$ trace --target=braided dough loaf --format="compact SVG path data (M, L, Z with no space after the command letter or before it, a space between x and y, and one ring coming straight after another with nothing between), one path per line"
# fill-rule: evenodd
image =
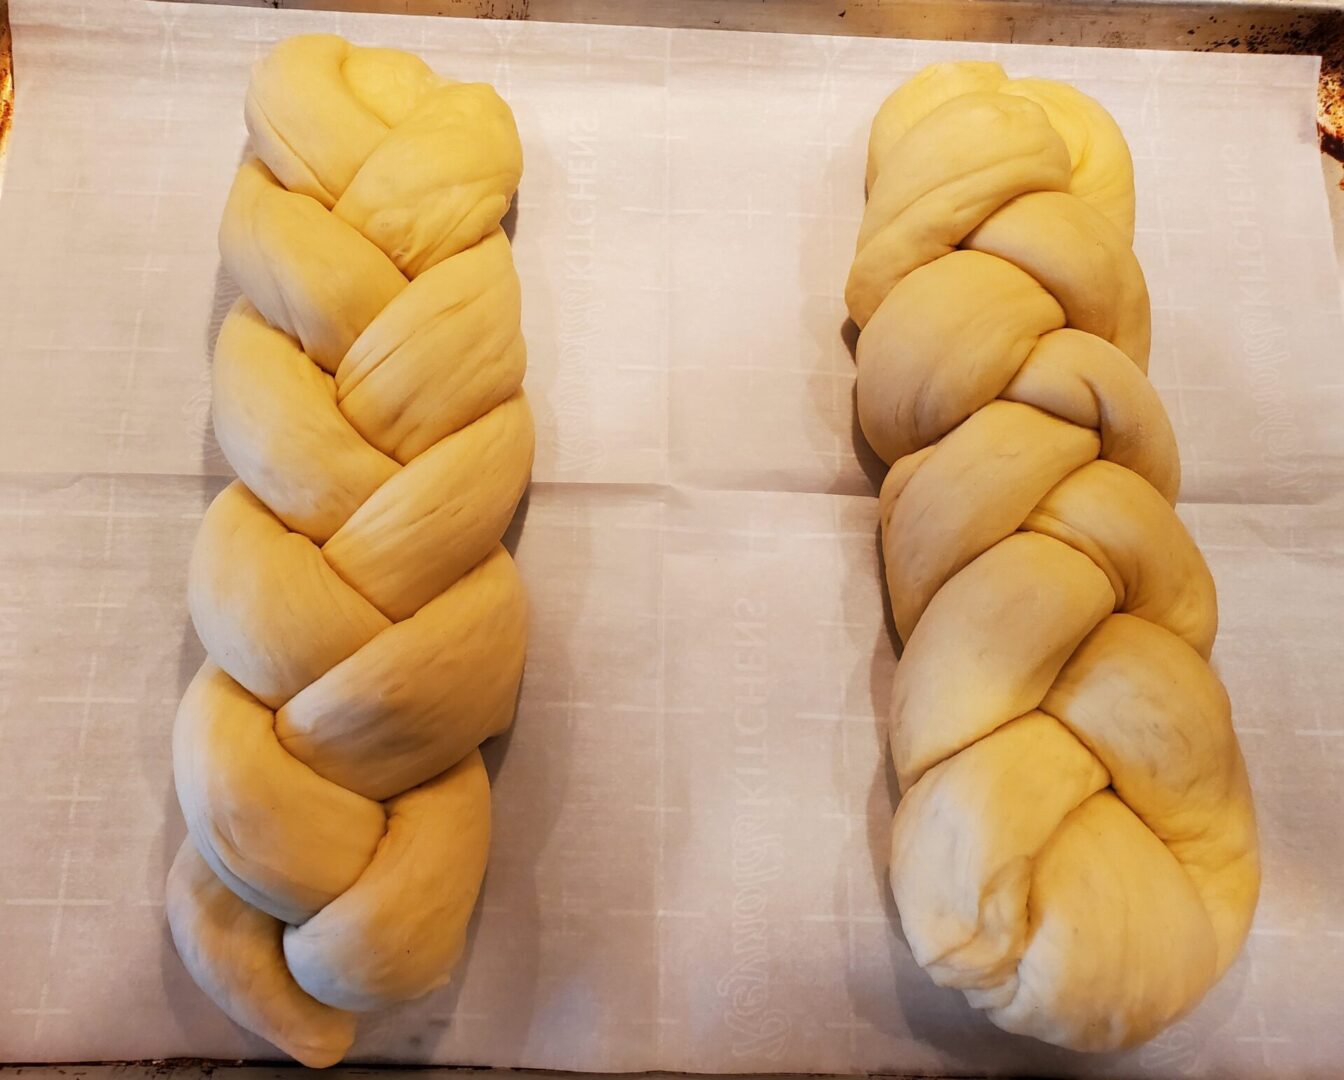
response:
M490 828L489 786L477 745L510 725L524 661L527 607L518 574L501 540L529 479L534 429L521 386L525 363L518 282L501 222L521 176L521 150L511 111L489 86L446 82L405 52L355 48L336 36L307 36L284 41L254 69L245 108L254 156L239 168L219 230L222 262L243 293L222 326L213 359L214 421L218 441L238 475L205 514L190 567L189 600L194 625L209 655L181 702L174 732L175 783L189 833L169 874L166 903L174 940L194 979L231 1017L307 1065L340 1060L354 1039L352 1012L414 998L446 982L459 956L485 868Z
M859 328L857 406L864 435L890 468L880 494L882 541L892 613L904 647L894 682L889 739L903 795L894 819L889 877L913 955L939 985L959 988L1000 1027L1080 1050L1111 1050L1143 1041L1193 1006L1233 960L1248 930L1258 891L1258 857L1251 794L1224 690L1207 663L1217 627L1214 585L1199 551L1173 510L1180 470L1171 425L1146 379L1151 315L1144 279L1132 250L1134 204L1130 155L1118 127L1098 104L1065 84L1008 79L996 63L931 66L901 87L881 107L870 133L867 205L845 298Z

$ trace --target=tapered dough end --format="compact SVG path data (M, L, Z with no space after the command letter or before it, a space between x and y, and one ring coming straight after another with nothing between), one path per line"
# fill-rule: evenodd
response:
M1193 882L1170 851L1109 788L1092 796L1068 816L1035 858L1028 911L1030 941L1018 967L1018 989L1008 1003L986 1003L991 1021L1003 1029L1074 1050L1106 1053L1130 1048L1149 1039L1196 1005L1215 979L1217 949L1213 927Z
M998 90L1008 79L1000 64L987 61L963 61L931 64L909 79L889 95L878 110L870 130L867 165L866 186L871 189L884 159L890 150L911 127L942 103L963 94Z
M177 853L167 879L166 908L173 939L179 955L196 983L234 1022L260 1036L306 1067L326 1068L343 1059L355 1039L355 1016L320 1003L303 991L290 975L282 951L283 923L237 898L214 874L187 837Z
M311 919L284 932L284 956L296 982L317 999L338 1008L365 1011L416 998L447 983L465 947L467 930L484 876L490 841L490 788L480 751L473 751L454 766L429 781L386 802L389 826L377 852L358 881Z

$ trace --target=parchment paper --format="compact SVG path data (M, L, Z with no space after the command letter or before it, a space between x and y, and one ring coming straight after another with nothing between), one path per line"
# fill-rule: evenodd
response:
M233 291L217 272L216 223L245 138L240 105L250 62L281 35L318 29L419 51L442 72L493 81L515 108L528 159L514 230L540 442L532 494L513 536L536 616L516 732L487 748L495 785L495 850L469 952L452 988L363 1024L355 1059L611 1070L1006 1073L1149 1076L1324 1076L1344 1070L1344 910L1341 431L1341 313L1312 124L1316 61L330 15L86 0L19 0L13 12L22 83L0 226L0 1057L18 1061L275 1055L213 1008L182 970L164 928L161 881L183 831L170 782L169 734L176 701L202 656L186 617L184 570L201 511L229 474L208 430L208 348ZM1156 303L1153 377L1172 413L1186 466L1183 511L1214 569L1224 620L1215 660L1230 690L1258 801L1266 878L1254 933L1235 967L1194 1014L1146 1047L1119 1058L1083 1058L1002 1034L915 968L881 881L894 790L881 735L893 663L876 556L875 469L852 424L852 369L840 296L860 213L866 127L885 93L928 60L993 56L1016 72L1072 79L1114 111L1136 152L1141 255Z

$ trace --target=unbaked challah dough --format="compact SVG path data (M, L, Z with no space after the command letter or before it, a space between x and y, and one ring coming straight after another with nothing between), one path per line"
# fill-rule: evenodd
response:
M1214 587L1204 561L1172 507L1180 481L1177 451L1167 415L1146 378L1151 309L1133 249L1134 205L1131 158L1117 125L1099 105L1066 84L1008 79L996 63L930 66L891 95L873 122L868 157L868 202L846 291L849 311L859 327L857 407L865 437L890 468L880 494L883 553L894 622L904 645L894 682L889 739L903 795L894 818L889 875L906 937L917 962L941 985L960 989L1000 1027L1074 1049L1111 1051L1145 1040L1193 1006L1231 963L1248 931L1260 882L1249 784L1222 686L1207 663L1217 626Z
M195 980L231 1017L308 1066L338 1062L354 1039L354 1012L414 998L446 982L460 954L485 867L490 835L489 785L477 745L510 725L523 667L527 616L522 584L501 539L527 483L533 454L533 424L521 387L525 363L518 282L501 223L521 175L521 150L511 111L489 86L444 81L408 53L354 47L336 36L305 36L281 42L254 70L244 111L254 154L238 171L220 226L221 259L243 294L220 328L213 365L214 430L238 478L208 507L188 575L190 614L209 656L179 706L173 741L176 786L189 831L168 876L167 910L176 947Z

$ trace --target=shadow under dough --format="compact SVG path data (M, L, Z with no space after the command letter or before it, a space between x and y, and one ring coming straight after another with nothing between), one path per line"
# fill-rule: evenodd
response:
M879 522L873 532L874 558L848 557L845 562L846 579L841 585L841 595L859 597L874 589L882 598L883 628L861 645L866 650L868 697L875 720L871 735L878 745L880 764L873 772L866 804L865 836L871 872L880 883L883 909L892 931L888 936L889 970L896 975L890 988L874 987L871 966L855 967L847 972L848 994L855 1012L882 1033L902 1042L914 1039L969 1067L974 1057L984 1062L983 1054L967 1054L967 1030L982 1034L970 1040L983 1048L982 1037L993 1043L1019 1041L998 1031L966 1003L961 992L937 988L919 968L902 933L897 906L887 881L889 862L891 821L900 793L888 745L888 720L891 703L893 670L904 648L895 626L885 580L885 559ZM851 388L850 444L855 458L867 479L875 498L889 469L865 439L857 410L857 380ZM859 328L847 317L836 331L851 358L857 360ZM860 625L864 620L857 615L848 620Z
M390 1008L365 1018L348 1063L396 1062L411 1064L439 1064L450 1054L455 1065L489 1065L488 1049L526 1046L532 1027L544 963L539 932L546 920L537 873L568 788L571 734L555 717L539 709L528 715L529 687L535 689L541 645L545 643L545 678L573 680L567 642L576 631L576 617L545 609L542 583L555 587L549 576L529 569L529 536L540 554L546 549L545 516L531 486L525 490L502 541L524 578L530 608L528 655L512 726L480 747L492 790L492 843L481 894L468 928L464 950L449 984L419 1000ZM545 406L547 384L553 376L554 337L533 329L525 387L534 409ZM528 280L523 290L524 330L529 330L528 310L554 311L542 281ZM460 1006L490 1015L488 1045L478 1021L457 1021ZM520 219L517 196L500 224L512 244ZM571 536L572 571L587 564L582 552L575 550L587 537ZM580 575L570 573L566 585L577 588ZM542 529L527 529L534 512ZM538 438L544 438L548 428L538 423ZM532 698L556 696L552 689Z
M175 1019L173 1030L186 1033L200 1030L204 1018L219 1012L186 971L173 943L165 909L162 920L159 948L161 974L165 1000ZM197 636L187 607L187 580L192 540L183 550L174 550L169 574L178 585L176 598L179 641L171 695L179 701L207 655ZM155 786L163 785L163 829L156 841L161 846L157 858L148 862L159 881L146 884L146 895L161 895L171 864L187 832L178 804L170 756L167 774L153 778ZM203 474L199 475L194 509L202 513L233 477L215 438L207 409L200 431ZM206 326L203 344L207 366L213 364L213 352L223 321L241 292L219 265L215 270L210 318ZM220 1016L219 1026L229 1025L252 1044L256 1060L282 1060L282 1056L267 1043ZM154 714L157 721L166 717L166 728L155 733L155 739L171 742L176 705ZM200 1048L192 1036L184 1039L193 1051ZM184 1046L166 1047L165 1052L180 1053ZM162 578L165 567L154 567L154 576Z

